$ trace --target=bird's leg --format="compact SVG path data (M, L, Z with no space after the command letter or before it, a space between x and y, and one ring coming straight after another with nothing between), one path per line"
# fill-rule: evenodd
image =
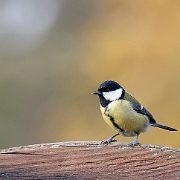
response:
M118 141L114 139L115 137L119 135L119 133L115 134L115 135L111 137L106 140L102 141L101 144L103 144L107 145L111 143L111 142L115 142Z
M140 133L137 133L135 140L133 142L129 143L130 146L134 146L139 144L138 139Z

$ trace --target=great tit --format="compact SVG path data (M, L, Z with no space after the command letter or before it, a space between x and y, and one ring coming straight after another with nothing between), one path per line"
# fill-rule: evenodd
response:
M149 111L138 102L134 97L127 93L123 87L116 82L111 80L107 81L103 82L99 87L97 91L96 91L91 94L97 95L99 96L100 104L100 108L103 118L108 125L113 129L117 131L118 133L104 141L101 142L104 144L108 144L112 142L117 141L114 138L119 135L121 135L125 137L131 137L136 136L135 140L129 144L133 146L140 143L138 141L138 137L140 133L145 132L149 130L150 126L152 126L160 128L171 131L178 131L175 129L164 125L158 124L157 125L156 121Z

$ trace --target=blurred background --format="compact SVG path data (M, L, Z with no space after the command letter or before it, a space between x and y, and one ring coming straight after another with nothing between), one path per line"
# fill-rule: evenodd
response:
M131 94L139 100L154 116L158 123L177 128L179 132L170 132L156 128L152 128L146 133L140 135L139 141L144 144L156 144L180 148L180 55L180 0L174 0L146 0L131 1L121 0L78 0L74 1L68 0L1 0L0 5L0 148L5 148L24 145L64 141L75 141L104 140L116 133L104 122L100 113L98 97L90 95L104 81L110 79L117 81ZM135 138L125 138L118 136L117 140L123 142L131 142Z

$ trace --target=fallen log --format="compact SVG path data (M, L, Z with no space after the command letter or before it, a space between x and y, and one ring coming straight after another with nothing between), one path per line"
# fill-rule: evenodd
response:
M12 148L0 150L0 179L73 179L114 179L112 180L121 179L156 179L160 180L169 179L180 179L180 150L167 147L152 145L141 145L133 147L129 146L125 143L121 143L115 142L107 146L101 145L100 142L89 142L64 142L45 144L39 144Z

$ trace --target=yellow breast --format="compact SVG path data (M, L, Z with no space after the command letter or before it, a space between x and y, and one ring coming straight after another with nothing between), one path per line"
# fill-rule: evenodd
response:
M137 112L133 110L132 105L129 101L125 100L117 100L119 101L114 101L110 103L106 109L102 107L100 107L103 118L108 125L112 128L118 131L120 130L116 127L114 125L110 119L110 117L112 117L115 123L122 129L126 132L144 132L148 130L150 126L148 117Z

